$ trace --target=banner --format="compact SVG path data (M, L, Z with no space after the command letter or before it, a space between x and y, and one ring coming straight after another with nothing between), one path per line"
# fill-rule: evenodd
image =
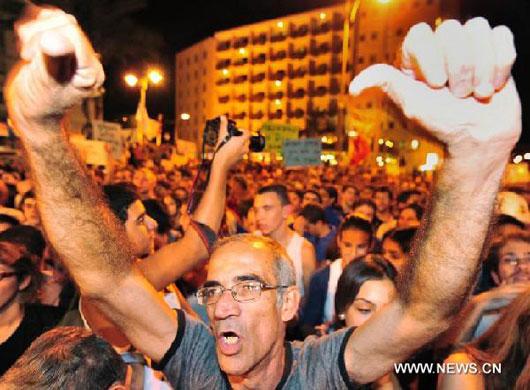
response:
M313 166L321 164L321 158L322 144L320 139L316 138L308 138L310 139L292 140L286 140L283 145L283 162L286 167L305 166Z
M119 124L97 120L92 121L93 130L93 134L94 140L102 141L108 143L110 147L111 152L115 160L120 160L123 155L125 149L127 133L124 132Z
M288 140L297 139L299 138L299 128L293 125L276 123L270 122L265 122L260 130L265 139L266 146L264 151L269 152L281 153L284 141Z
M71 135L70 140L71 144L77 149L83 161L87 164L95 166L105 166L109 165L111 159L110 154L110 146L106 142L100 141L88 140L83 137L79 135Z

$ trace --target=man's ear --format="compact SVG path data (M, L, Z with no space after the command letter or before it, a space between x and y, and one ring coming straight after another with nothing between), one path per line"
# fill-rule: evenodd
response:
M283 322L287 322L293 319L296 315L298 311L301 297L300 296L300 292L296 286L291 286L283 291L282 300L281 313L281 317Z
M282 206L282 216L285 220L290 214L291 216L293 208L289 202L289 204Z
M29 275L25 275L21 280L19 283L18 288L19 291L22 291L28 287L31 281L31 276Z

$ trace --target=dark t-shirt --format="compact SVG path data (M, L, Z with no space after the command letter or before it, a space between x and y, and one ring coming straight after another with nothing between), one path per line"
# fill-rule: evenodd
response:
M0 344L0 376L4 374L25 351L33 341L43 333L52 328L60 321L62 310L51 306L35 305L26 305L24 317L19 326L15 331L4 343Z
M178 311L178 331L174 341L156 369L162 369L175 389L230 389L229 382L220 369L215 350L215 340L209 329L201 322L188 317L183 311ZM325 337L318 338L310 337L303 342L286 343L286 362L282 378L276 389L345 389L358 388L350 382L346 372L343 355L346 343L353 329L346 329Z

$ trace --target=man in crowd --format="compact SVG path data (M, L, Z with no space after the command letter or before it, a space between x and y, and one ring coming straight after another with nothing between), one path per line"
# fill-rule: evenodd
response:
M314 244L316 253L316 259L319 265L320 264L327 259L327 253L328 247L334 242L336 235L336 228L328 223L325 217L324 211L320 206L313 204L308 204L301 210L300 215L303 221L304 227L304 231L308 233L311 241Z
M177 318L157 296L154 289L132 263L125 236L78 163L61 129L60 122L66 108L102 84L103 72L95 54L73 18L55 10L41 11L18 28L23 61L11 76L6 91L10 115L21 137L36 185L43 224L52 243L65 262L83 294L92 298L124 331L133 344L161 365L175 388L345 388L352 385L374 381L446 328L465 300L474 281L496 194L510 152L521 132L520 103L510 71L516 56L511 33L505 27L491 29L486 20L477 17L463 25L455 21L444 21L434 33L427 24L414 25L404 40L401 61L403 72L388 65L377 65L364 70L349 86L354 96L371 87L381 87L405 113L446 144L448 155L441 171L426 224L422 227L411 265L405 270L399 298L353 332L351 328L301 345L284 344L286 324L298 310L299 295L292 265L279 244L270 239L253 236L236 236L218 244L211 257L207 281L199 295L208 312L212 331L178 311ZM68 59L71 67L60 66Z
M315 251L312 244L293 230L288 227L288 218L290 214L290 204L288 198L286 186L280 185L269 185L259 189L254 201L254 209L257 228L264 235L272 238L281 244L285 249L292 260L295 269L296 277L296 283L299 289L301 297L308 290L310 278L316 267Z
M353 206L356 200L356 190L354 186L350 185L347 185L343 186L342 191L340 196L340 200L342 211L344 215L348 215L349 213L353 212Z

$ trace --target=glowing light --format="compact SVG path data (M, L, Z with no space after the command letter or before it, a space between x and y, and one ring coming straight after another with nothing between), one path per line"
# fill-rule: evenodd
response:
M353 131L349 131L348 134L349 137L354 137L358 136L358 133L357 132L352 130Z
M241 55L245 55L246 54L246 50L245 48L241 48L240 47L239 52Z
M161 72L159 70L153 69L148 72L148 77L151 82L156 85L157 84L158 84L163 80L163 76Z
M426 164L432 166L433 166L437 165L439 161L439 157L437 153L427 153L426 158Z
M392 141L388 140L385 142L385 145L390 148L393 148L394 144Z
M181 115L181 119L185 121L189 120L191 117L192 116L188 113L182 113Z
M326 13L323 12L319 14L319 18L322 20L325 20L327 16Z
M281 29L285 28L284 27L284 22L280 21L278 22L277 23L277 27Z
M124 79L128 86L132 87L136 86L138 82L138 77L133 74L129 74L131 73L124 75Z
M224 76L227 76L229 74L229 70L227 69L223 69L222 72Z
M275 82L275 86L277 87L281 87L282 83L282 81L280 80L276 80Z
M411 142L411 147L413 150L417 150L419 146L419 141L417 139L413 139Z
M384 139L380 138L378 141L379 146L380 145L383 145L384 143Z
M528 152L524 154L524 159L526 160L530 160L530 152Z
M281 100L280 99L276 99L275 102L276 105L281 105Z
M513 161L515 164L519 164L523 159L523 156L519 155L517 155L513 160Z
M327 143L327 136L323 136L321 139L321 140L323 143Z

